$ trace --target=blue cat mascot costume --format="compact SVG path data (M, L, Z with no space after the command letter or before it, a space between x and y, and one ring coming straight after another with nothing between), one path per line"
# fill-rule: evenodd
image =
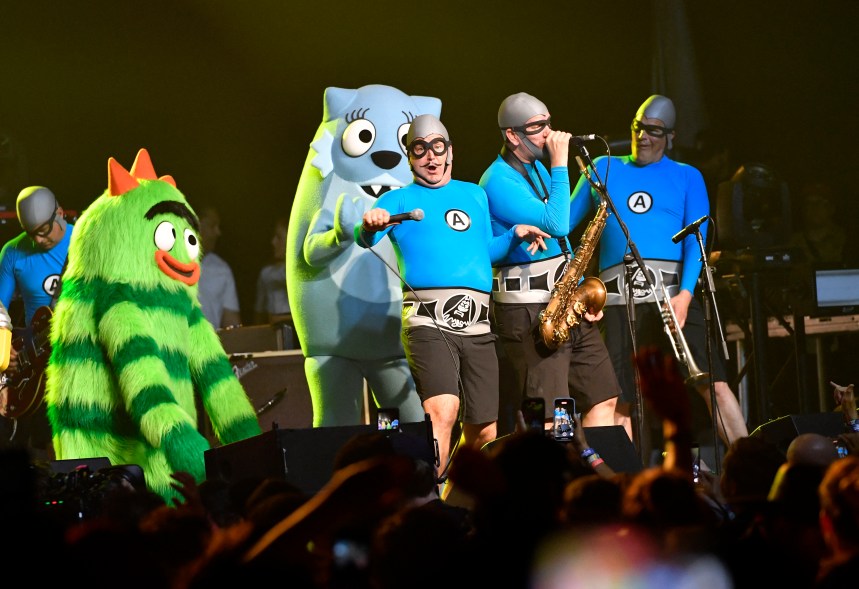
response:
M358 247L353 240L353 227L383 192L407 185L413 180L403 144L412 120L420 114L440 115L441 101L437 98L407 95L397 89L386 85L369 85L356 89L329 87L324 92L324 117L311 144L294 199L287 236L286 259L288 293L296 331L305 359L305 371L312 399L314 427L363 424L362 404L365 378L378 407L399 407L401 422L423 421L424 413L411 376L400 339L402 298L401 280L380 258L396 270L396 258L388 239L373 247L374 252Z

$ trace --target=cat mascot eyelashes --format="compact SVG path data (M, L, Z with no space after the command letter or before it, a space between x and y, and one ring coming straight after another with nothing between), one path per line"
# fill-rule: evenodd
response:
M108 161L108 189L83 212L77 222L51 326L51 355L46 372L46 401L56 459L107 457L112 463L141 465L148 488L169 500L178 495L171 487L171 472L187 471L199 482L205 478L204 452L210 444L198 430L198 398L220 443L227 444L261 433L254 409L236 376L215 330L203 317L196 293L200 272L199 220L170 176L157 177L147 151L141 148L129 173L112 157Z

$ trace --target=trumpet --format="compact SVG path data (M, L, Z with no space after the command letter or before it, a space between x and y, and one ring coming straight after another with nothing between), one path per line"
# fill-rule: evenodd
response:
M710 375L702 371L695 362L682 331L678 325L676 316L670 302L670 298L663 282L661 286L663 300L660 306L665 331L671 343L676 359L689 371L685 383L689 386L696 387L709 381Z

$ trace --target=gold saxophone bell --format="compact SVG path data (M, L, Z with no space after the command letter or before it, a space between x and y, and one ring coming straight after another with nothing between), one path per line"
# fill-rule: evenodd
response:
M695 362L682 330L678 326L676 316L670 303L670 298L664 284L661 284L663 300L660 306L665 331L671 343L676 359L687 369L688 375L685 380L686 386L696 387L709 382L710 375L699 368Z

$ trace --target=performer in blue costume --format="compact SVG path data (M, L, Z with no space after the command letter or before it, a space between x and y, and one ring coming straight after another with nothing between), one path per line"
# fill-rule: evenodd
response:
M674 137L675 109L670 98L653 94L640 106L632 123L632 155L620 157L600 157L595 160L595 167L640 253L661 300L661 282L665 285L674 312L698 366L707 371L706 330L701 302L694 295L702 266L700 249L694 233L675 245L671 238L691 222L709 215L709 203L703 177L695 167L672 160L666 152L671 150ZM606 342L623 389L623 397L617 408L629 433L632 429L631 420L634 401L633 345L628 326L626 299L627 289L623 258L629 250L626 238L616 218L610 215L600 242L599 274L608 289L603 325ZM737 400L726 381L724 365L717 353L713 355L717 409L710 407L710 388L706 381L696 387L713 415L720 435L726 444L749 434ZM641 272L638 268L633 277L636 323L636 347L658 344L671 350L659 308ZM582 176L574 189L571 223L577 225L587 212L598 205L598 194ZM706 236L706 223L699 228Z
M513 376L502 383L499 428L503 434L514 430L516 412L524 396L545 398L547 408L552 406L554 398L570 395L575 399L584 426L609 426L615 424L615 406L620 387L614 374L607 350L596 324L601 315L588 312L571 333L571 339L554 351L547 349L538 332L540 312L547 307L553 286L563 274L571 249L567 236L570 232L570 187L568 165L570 134L552 129L549 110L542 101L522 91L507 97L498 109L498 123L504 143L500 154L479 180L487 193L494 234L502 234L518 222L533 224L556 238L546 240L547 249L531 256L521 245L494 266L492 321L494 331L499 337L499 357ZM541 161L547 150L550 159L551 175ZM589 211L589 203L579 204L580 212ZM549 428L551 416L545 422Z
M424 409L430 416L439 452L439 465L445 470L450 457L451 437L458 415L462 414L464 444L479 448L496 437L499 378L494 336L490 331L488 316L493 262L503 258L526 240L532 253L543 245L542 238L549 235L533 226L517 225L493 238L486 195L478 185L451 179L453 150L446 127L433 115L422 115L415 119L409 131L407 143L414 183L380 197L374 208L364 214L363 223L355 225L355 241L364 247L376 246L387 235L393 245L402 277L403 303L402 339ZM391 223L391 216L418 210L423 211L422 219Z
M65 220L63 210L52 191L43 186L30 186L19 192L16 205L18 219L24 231L5 244L0 252L0 303L8 310L16 293L20 296L23 304L25 326L29 326L37 309L44 306L51 306L59 284L74 226ZM40 406L32 415L16 420L0 417L0 447L7 443L14 447L29 447L37 457L46 458L51 456L51 434L44 407ZM17 367L14 350L9 367L10 372Z
M366 379L377 407L398 407L402 423L424 421L424 415L400 340L402 296L399 282L384 263L396 263L390 243L382 243L375 253L355 246L351 230L381 194L412 182L403 142L412 119L422 113L440 114L441 100L432 97L410 96L391 86L370 85L355 89L328 87L324 94L324 115L311 146L295 195L287 235L286 258L287 287L296 334L305 358L305 371L312 400L314 427L363 424L363 399Z

